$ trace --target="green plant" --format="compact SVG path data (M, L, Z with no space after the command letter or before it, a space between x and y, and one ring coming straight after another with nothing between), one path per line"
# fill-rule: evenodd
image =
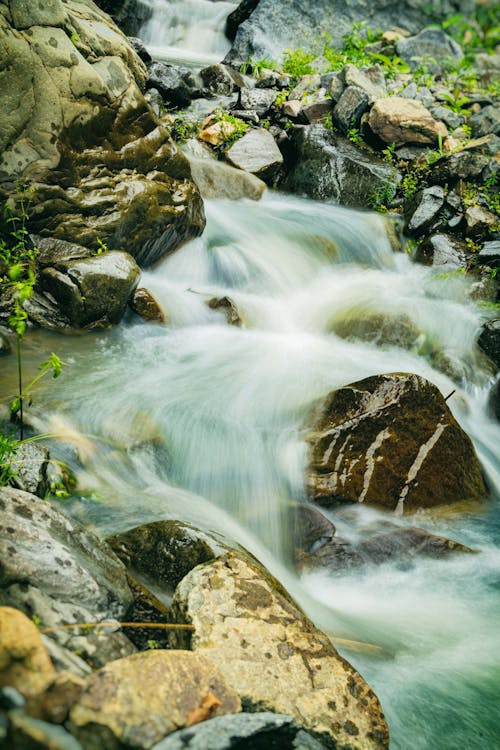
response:
M15 478L16 474L14 466L14 460L18 445L17 441L10 436L0 433L0 487L8 485Z
M377 189L373 191L369 198L369 205L374 209L380 212L386 212L395 196L397 189L393 182L387 181L380 185Z
M97 246L97 250L95 251L95 255L100 255L108 252L108 248L107 244L98 237L96 240Z
M255 60L250 55L244 63L240 66L240 70L244 75L251 74L258 78L264 70L277 70L278 66L276 62L273 59L266 57Z
M289 94L290 93L288 89L283 89L282 91L278 92L275 101L275 106L279 107L283 105L288 98Z
M347 133L347 136L350 141L354 143L358 143L363 141L363 137L359 129L355 128L350 128Z
M219 110L215 112L215 117L217 122L221 123L221 133L223 137L223 142L215 149L220 150L225 150L242 137L249 130L249 124L240 119Z
M389 164L393 164L395 160L395 154L396 144L392 143L389 145L384 149L382 151L384 158Z
M296 49L286 49L284 53L283 68L283 72L288 73L294 80L304 75L310 74L314 73L311 63L318 55L312 51L307 51L302 48Z
M200 128L200 124L198 121L187 119L184 117L180 116L175 118L170 128L171 135L174 140L182 143L197 136Z

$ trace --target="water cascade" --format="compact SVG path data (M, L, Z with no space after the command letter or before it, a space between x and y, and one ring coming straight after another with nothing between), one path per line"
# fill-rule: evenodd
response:
M219 62L230 48L230 43L224 35L225 20L238 3L222 0L141 0L151 11L151 16L140 31L139 35L155 58L198 65L207 65Z

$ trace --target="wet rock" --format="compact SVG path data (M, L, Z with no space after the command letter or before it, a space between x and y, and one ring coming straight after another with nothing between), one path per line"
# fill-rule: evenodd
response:
M256 112L258 116L265 116L275 101L277 94L276 90L270 89L257 88L255 89L243 88L240 92L238 107L243 110L250 110Z
M291 717L268 712L266 713L244 713L215 718L184 730L174 733L151 749L156 750L236 750L265 748L270 750L275 747L281 750L324 750L324 745L300 728Z
M70 242L50 237L33 236L33 240L36 246L37 250L35 258L37 267L42 268L50 266L57 266L58 263L93 257L95 253L92 249Z
M20 710L16 710L9 713L9 728L8 737L9 747L19 750L82 750L81 744L67 731L63 727L45 722L27 715Z
M229 14L226 21L225 34L229 40L233 41L240 25L249 18L253 10L257 7L259 0L242 0L236 8L236 9Z
M349 85L344 90L333 110L333 117L335 124L345 136L351 128L358 128L363 114L368 110L371 97L369 93L357 86Z
M153 578L156 584L162 584L168 589L173 589L192 568L217 556L224 547L213 538L189 525L177 521L168 520L149 523L109 537L107 541L116 554L128 569Z
M147 87L158 90L166 103L176 107L187 107L190 103L196 86L191 73L188 68L171 65L163 62L155 61L149 65Z
M96 4L109 14L124 33L132 35L137 34L144 24L151 16L151 8L138 0L99 0Z
M371 129L381 140L388 144L394 143L398 146L405 144L437 144L440 136L445 138L448 133L446 126L442 123L435 120L429 111L419 101L406 99L399 96L391 96L376 101L370 111L368 122Z
M428 238L416 247L412 254L412 261L426 265L430 265L441 271L450 271L466 267L468 260L468 249L465 242L454 236L441 233L437 233Z
M308 123L312 124L324 122L331 113L332 111L332 100L326 97L325 98L321 98L314 102L309 104L305 104L302 108L302 115Z
M487 236L489 232L495 228L499 222L498 215L497 215L478 205L468 207L465 213L465 218L467 226L466 232L468 236L476 239Z
M312 505L301 503L293 507L293 530L294 542L296 547L309 552L322 546L333 538L335 534L335 526L325 515Z
M288 173L281 186L287 191L306 195L310 198L332 200L352 207L371 207L377 194L386 189L389 184L396 184L400 178L398 172L384 161L366 155L356 148L348 141L340 137L321 125L295 126L288 131L290 142L290 154L287 160Z
M242 708L237 694L214 663L200 654L183 651L156 650L137 654L111 662L88 678L82 695L70 711L70 725L72 733L79 739L85 750L94 750L105 747L125 747L136 750L147 750L173 731L213 716L236 713Z
M232 166L255 175L266 182L274 178L283 163L283 157L271 134L267 130L251 128L235 143L226 151L225 156L227 160Z
M496 318L483 324L478 340L478 347L488 356L498 369L500 369L500 318Z
M402 513L462 501L479 501L486 493L480 465L471 442L452 415L443 397L434 385L420 376L409 374L389 374L370 377L332 392L310 416L311 431L307 438L310 445L310 456L307 485L310 498L327 506L348 502L366 503Z
M14 485L19 489L36 495L43 498L48 493L50 486L50 482L48 476L48 471L50 459L50 454L47 448L39 444L29 442L17 446L15 454L15 470Z
M76 328L91 327L106 327L118 322L124 314L129 300L139 280L140 270L134 259L126 253L115 251L85 259L59 262L56 267L45 268L40 275L40 284L43 290L49 293L65 313L71 326Z
M145 585L134 578L129 573L128 580L134 599L132 606L128 609L127 618L130 623L134 623L134 627L127 628L127 636L140 651L152 648L168 648L169 644L168 630L157 626L158 624L169 623L173 620L168 602L171 593L163 584L161 595L164 601L155 596ZM154 577L138 574L149 581L149 586L154 587L158 584L154 579Z
M488 411L496 420L500 422L500 379L498 379L494 385L490 390L488 397Z
M408 212L409 216L406 225L406 230L410 235L417 236L422 234L431 227L438 217L440 212L443 207L445 199L444 189L442 187L435 185L420 191L411 205Z
M354 310L354 314L350 314L345 317L334 319L330 325L330 330L338 336L345 339L365 341L382 346L396 346L410 350L418 341L420 332L408 316L404 315L386 315L378 313L357 314Z
M131 308L141 317L147 321L151 321L158 322L163 324L167 322L167 315L152 293L148 289L141 287L135 290L130 301Z
M14 687L7 686L0 689L0 709L9 710L17 708L23 708L26 704L25 696Z
M114 654L127 647L133 651L132 645L119 633L102 636L76 636L76 631L56 629L60 624L91 623L113 619L122 620L132 600L123 565L104 542L82 526L34 495L16 489L2 488L0 492L0 603L20 609L30 615L35 614L46 628L56 628L50 636L60 644L79 651L99 664L99 654L115 650Z
M456 64L464 57L460 45L444 33L443 29L429 28L422 30L419 34L399 40L395 46L397 55L401 58L414 70L423 64L434 74L440 73L447 69L452 61Z
M142 40L137 37L132 36L128 36L129 41L134 50L142 61L147 64L152 62L153 59L142 41Z
M20 610L2 606L0 610L0 687L8 686L17 689L26 697L31 697L39 693L44 689L54 676L54 668L37 627Z
M191 169L193 178L197 185L203 198L238 200L244 198L257 201L261 198L266 187L265 182L254 175L235 168L221 162L204 159L190 159Z
M246 710L266 710L292 716L298 724L339 749L365 750L388 747L387 728L377 699L363 679L340 657L327 637L313 626L270 576L258 566L235 553L230 553L193 570L181 581L174 594L173 607L179 622L191 622L195 628L190 640L193 651L212 660L238 692ZM175 637L176 644L184 642L189 637L180 632Z
M223 95L229 95L238 89L248 85L247 80L240 73L230 66L220 64L217 64L206 67L199 72L204 85L208 90L214 94Z
M474 153L468 150L443 156L431 167L431 178L432 182L442 184L450 182L455 182L459 179L466 180L475 180L484 181L492 171L496 171L496 162L486 155L478 153Z
M478 112L469 118L468 123L472 129L472 135L476 138L492 133L496 135L500 135L500 106L496 105L490 105L483 108Z
M379 66L374 66L360 70L352 64L348 64L343 69L341 75L346 86L354 86L363 90L369 95L371 103L387 94L384 74Z
M240 326L242 325L242 320L239 309L234 301L226 296L221 298L213 298L207 301L207 304L210 309L217 310L223 312L229 325Z
M500 266L500 240L492 240L494 241L485 242L477 257L479 263L483 263L493 268Z

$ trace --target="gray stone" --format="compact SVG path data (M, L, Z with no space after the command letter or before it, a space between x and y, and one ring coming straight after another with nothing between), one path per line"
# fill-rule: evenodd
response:
M50 294L67 317L71 327L107 327L118 322L124 314L129 300L139 280L140 270L133 258L125 252L114 251L84 259L58 262L56 267L45 268L41 273L40 282L42 289Z
M254 174L266 182L274 178L283 163L283 157L271 134L265 129L258 129L252 128L240 139L226 151L225 156L228 162L233 166L244 171Z
M437 185L425 189L418 193L410 208L408 220L406 224L406 231L410 234L416 236L423 234L436 220L444 204L445 198L444 189Z
M491 415L496 418L497 421L500 422L500 377L490 390L488 398L488 409Z
M298 727L292 717L273 713L241 713L212 719L208 721L172 734L156 745L150 750L243 750L243 748L254 748L288 750L323 750L325 746Z
M309 552L321 547L326 542L333 538L336 530L334 525L327 517L311 504L301 503L293 507L294 531L294 539L295 547Z
M155 61L148 66L148 79L147 84L148 88L154 88L159 91L166 103L170 104L174 106L185 107L189 105L191 101L193 92L196 88L194 80L191 73L187 68L171 65L163 62Z
M500 106L496 105L491 105L483 108L477 113L470 117L468 123L472 129L473 136L477 138L492 133L496 135L500 135Z
M50 483L48 477L48 471L50 456L48 449L42 445L31 442L21 444L17 447L14 458L15 468L15 473L14 484L19 489L44 498L48 491Z
M232 67L221 64L216 64L206 67L200 71L200 75L204 84L212 93L222 95L229 95L239 88L243 88L249 85L249 80Z
M346 86L355 86L363 90L370 96L370 104L377 99L382 97L387 93L386 89L385 80L383 73L379 66L375 66L361 70L351 64L347 64L343 69L342 76Z
M478 205L473 205L466 209L465 216L467 227L466 232L468 236L477 239L485 236L498 225L498 215Z
M274 103L277 95L277 91L270 89L251 89L245 88L240 90L240 95L238 105L242 110L250 110L254 111L260 116L267 114L269 110Z
M282 185L285 190L305 195L312 198L332 200L348 206L361 207L372 207L377 195L389 185L395 185L400 179L399 172L384 161L364 154L352 144L321 125L296 126L287 131L290 139L291 153L287 165L288 173Z
M329 98L322 98L310 104L305 104L302 108L302 114L309 123L313 124L325 121L332 111L332 100Z
M417 246L412 254L412 260L423 265L429 265L442 272L447 272L463 268L467 265L468 257L468 249L466 243L455 236L442 233L438 233L433 235Z
M343 92L333 110L333 118L335 123L345 136L350 129L359 127L362 115L369 109L369 105L372 98L370 94L357 86L349 85Z
M0 492L1 526L0 533L0 604L18 608L29 615L36 614L47 628L56 628L50 637L67 648L79 649L85 657L98 660L99 646L88 641L88 637L76 636L76 631L57 629L60 624L91 623L113 619L122 620L132 601L132 595L128 586L124 567L108 546L94 534L53 507L47 502L20 490L1 487ZM107 644L114 642L122 649L124 636L111 634L104 637ZM134 648L128 643L129 652Z
M463 58L463 53L459 44L445 34L442 29L434 28L428 28L414 36L399 40L395 45L396 53L414 70L423 64L434 74L442 72L449 66L450 62L457 63Z
M481 181L490 174L492 170L495 172L499 169L495 159L483 154L468 150L459 152L445 155L432 165L431 170L431 177L432 181L442 184L460 179L465 180L477 180Z
M443 106L430 106L429 110L435 119L444 122L446 126L452 130L459 127L464 123L465 119L462 115L457 114L448 108Z
M17 709L9 713L9 726L8 735L9 747L19 750L83 750L82 745L65 729L61 726L49 723L25 714L22 710Z
M497 369L500 369L500 318L496 318L483 324L478 340L478 345L483 352L488 356L495 365Z
M49 237L45 238L34 235L33 239L37 248L36 261L38 268L44 268L48 266L57 266L58 263L89 258L96 254L92 249L73 243Z
M321 76L318 74L307 74L302 76L290 92L289 99L297 99L301 100L306 94L315 94L321 86Z
M492 240L494 241L485 242L477 257L479 263L484 263L492 267L497 267L500 263L500 240Z

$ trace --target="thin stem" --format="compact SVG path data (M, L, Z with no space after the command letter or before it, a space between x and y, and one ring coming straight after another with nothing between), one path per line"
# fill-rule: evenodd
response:
M18 377L19 400L20 408L20 440L22 441L24 438L24 429L23 406L23 400L22 377L22 366L21 343L22 338L18 333L17 338L17 355Z

